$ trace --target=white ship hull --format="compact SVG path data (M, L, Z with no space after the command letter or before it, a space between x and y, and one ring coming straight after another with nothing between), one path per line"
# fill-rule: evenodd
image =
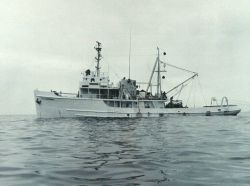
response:
M137 107L124 108L120 105L119 107L112 107L105 104L105 101L111 101L123 102L122 100L118 100L100 99L72 97L60 96L55 95L53 92L45 92L36 90L34 91L36 106L36 110L38 118L46 118L75 117L106 117L114 118L116 117L121 118L148 117L161 117L170 115L174 114L183 115L199 115L203 116L222 115L237 115L241 110L234 105L224 106L201 107L199 108L145 108L144 101L146 100L128 100L135 103L136 103Z

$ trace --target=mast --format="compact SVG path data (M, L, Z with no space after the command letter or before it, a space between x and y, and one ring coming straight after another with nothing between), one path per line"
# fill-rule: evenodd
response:
M101 43L97 41L96 40L97 45L93 48L95 48L97 52L97 56L95 57L96 63L97 61L96 72L98 78L100 75L100 60L102 59L101 50L102 50Z
M130 65L131 51L131 30L130 32L130 40L129 53L129 80L130 78Z
M158 51L156 60L152 71L151 74L148 84L146 91L147 93L149 89L150 86L152 90L152 80L154 72L157 72L157 85L156 83L157 89L157 97L160 98L161 96L161 78L160 71L161 73L160 64L161 60L160 62L159 48L157 46L157 51ZM158 68L156 71L156 67L158 64Z
M158 70L157 73L157 95L159 99L161 95L161 82L160 69L160 65L159 52L159 48L157 47L158 54L157 55Z
M151 82L153 77L153 75L155 71L155 70L158 60L156 59L153 69L151 73L151 74L148 84L146 91L147 93L149 89L150 86L151 88L152 89L152 88L151 84L152 86ZM152 90L150 91L152 92Z

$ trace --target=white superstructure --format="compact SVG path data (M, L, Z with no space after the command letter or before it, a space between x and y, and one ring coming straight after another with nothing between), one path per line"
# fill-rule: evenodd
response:
M160 67L163 63L159 57L159 48L157 57L146 91L139 91L136 81L134 80L124 78L115 86L111 83L108 75L100 71L101 49L101 43L97 41L97 45L95 48L97 52L97 57L95 58L97 63L95 72L88 69L84 72L79 84L79 89L78 93L74 94L65 93L53 91L48 92L36 90L34 91L37 116L40 118L74 117L153 117L160 117L172 114L187 115L202 115L206 116L215 115L237 115L241 110L235 105L229 105L226 97L223 98L221 105L209 106L198 108L193 108L183 107L181 101L167 98L169 92L183 84L199 74L195 73L189 78L169 91L167 92L161 90L161 77L162 79L160 72L163 72ZM157 91L154 96L151 90L152 90L152 77L155 72L157 72Z

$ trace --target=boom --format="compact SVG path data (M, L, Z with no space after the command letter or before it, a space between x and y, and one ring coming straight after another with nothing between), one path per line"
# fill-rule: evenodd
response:
M180 86L192 79L197 76L198 76L198 73L194 73L194 75L182 82L173 88L166 92L166 94L167 94L178 88Z

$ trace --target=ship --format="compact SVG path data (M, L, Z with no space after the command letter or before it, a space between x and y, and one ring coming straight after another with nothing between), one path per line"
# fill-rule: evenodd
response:
M218 104L216 99L212 97L210 106L196 107L192 107L184 106L182 100L175 99L175 97L169 94L175 90L184 88L187 83L198 76L198 73L189 71L193 75L184 81L178 84L168 91L162 91L162 79L167 78L162 74L166 71L161 67L167 65L160 58L159 48L157 47L156 59L149 79L146 83L146 89L139 90L139 82L129 78L122 78L116 86L110 81L109 74L101 71L100 62L102 58L102 44L97 41L94 48L97 53L95 70L87 69L81 73L82 75L79 84L78 92L74 93L65 93L61 91L46 91L34 90L34 95L37 117L40 118L73 118L77 117L81 118L88 117L113 118L120 118L165 117L172 115L189 116L189 115L200 116L212 116L216 115L221 116L236 115L242 110L236 105L228 104L228 97L223 97L220 104ZM177 68L188 71L188 70L172 65ZM153 77L155 77L156 81L154 85L153 81ZM165 51L162 55L166 55ZM153 93L153 85L155 90Z

